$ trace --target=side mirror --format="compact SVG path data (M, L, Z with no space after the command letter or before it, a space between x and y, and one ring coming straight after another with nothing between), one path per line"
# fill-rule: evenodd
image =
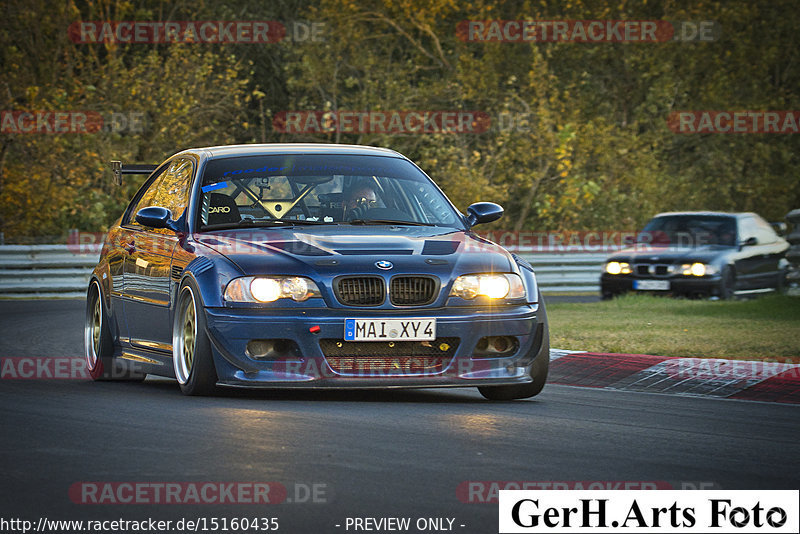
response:
M502 217L504 210L500 205L489 202L480 202L470 205L467 209L467 221L470 227L480 224L492 222Z
M741 243L741 247L753 246L758 245L758 241L756 237L750 237Z
M138 211L135 218L137 222L147 227L154 228L168 228L174 230L171 218L172 214L169 210L163 207L155 206L146 207Z

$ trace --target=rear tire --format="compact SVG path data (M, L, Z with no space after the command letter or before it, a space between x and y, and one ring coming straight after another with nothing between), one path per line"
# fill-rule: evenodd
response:
M211 345L206 332L206 320L200 294L193 280L188 277L181 285L178 294L177 303L173 326L173 360L175 375L183 394L191 396L198 395L211 395L217 392L217 375L211 352Z
M114 347L109 323L108 314L105 308L99 283L94 279L90 284L87 296L87 303L84 332L84 348L87 370L91 378L96 381L142 381L147 376L143 373L137 373L126 368L122 363L113 357Z

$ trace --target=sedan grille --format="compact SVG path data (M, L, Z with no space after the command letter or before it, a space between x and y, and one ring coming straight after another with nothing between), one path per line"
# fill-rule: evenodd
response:
M346 278L340 278L335 285L335 292L338 299L342 304L354 306L376 306L383 303L385 295L384 282L382 278L378 277L348 277Z
M669 276L669 265L665 264L638 264L633 267L635 267L635 271L638 275L645 276L653 275L656 276Z
M431 277L413 276L398 276L393 278L390 283L390 300L393 305L423 305L431 303L435 299L437 282Z

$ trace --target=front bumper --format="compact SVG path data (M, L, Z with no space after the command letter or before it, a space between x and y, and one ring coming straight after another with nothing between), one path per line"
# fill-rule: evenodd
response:
M207 331L211 344L219 385L248 387L339 388L447 387L522 384L531 382L531 365L540 357L549 358L548 347L542 345L547 322L537 305L520 305L515 307L491 308L451 308L395 310L350 310L306 309L302 310L206 308ZM385 365L362 367L355 371L344 371L331 363L323 352L319 340L343 340L345 318L436 318L437 338L434 347L443 338L459 339L455 350L441 358L441 365L425 367L426 357L412 357L410 365L407 356L394 358L384 349ZM248 342L257 339L280 339L293 341L297 349L291 358L259 359L250 357L246 350ZM486 336L511 336L517 340L516 350L499 356L483 357L474 355L478 340Z
M649 277L629 275L611 275L604 273L601 277L601 293L605 296L615 295L630 292L671 295L695 295L699 294L712 295L719 295L720 291L721 279L719 275L696 277L677 276L669 277ZM650 280L669 281L669 290L659 290L645 291L633 289L636 280Z

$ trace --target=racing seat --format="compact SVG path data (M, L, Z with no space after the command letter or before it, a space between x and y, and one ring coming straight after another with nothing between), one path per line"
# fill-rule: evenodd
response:
M337 192L335 193L322 193L318 195L320 206L320 216L323 220L326 217L331 217L335 220L338 221L342 220L343 214L343 192Z
M239 209L233 198L225 194L211 193L209 196L208 221L208 225L235 223L241 220Z

